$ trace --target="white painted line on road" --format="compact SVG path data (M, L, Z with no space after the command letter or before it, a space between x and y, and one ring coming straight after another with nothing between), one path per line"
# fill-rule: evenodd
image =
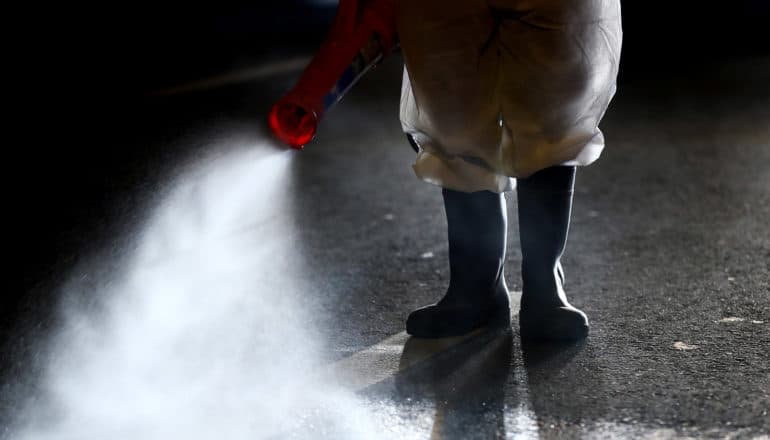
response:
M484 332L483 328L465 335L451 338L431 339L415 339L413 343L419 344L419 350L415 350L415 355L407 359L402 359L404 346L409 337L405 331L387 338L346 358L329 365L322 373L321 377L328 377L346 389L358 391L385 380L452 348ZM521 292L511 292L511 312L513 317L518 314Z
M394 376L409 366L413 366L478 334L480 330L459 337L430 340L423 340L427 349L421 350L420 356L410 359L406 366L400 362L404 346L409 337L405 332L398 333L370 347L356 353L331 365L327 373L345 389L354 390L360 390Z
M304 56L302 57L297 57L264 65L256 66L179 85L153 92L152 95L159 96L167 96L178 95L193 92L218 88L231 85L249 82L277 75L285 74L303 69L310 61L310 57Z

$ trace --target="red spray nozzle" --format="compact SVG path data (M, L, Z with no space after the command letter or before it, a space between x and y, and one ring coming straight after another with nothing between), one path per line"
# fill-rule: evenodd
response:
M317 115L314 111L306 109L301 106L286 100L281 100L274 104L269 114L268 120L270 128L277 139L295 149L302 149L304 145L311 141L315 135L317 127L318 119Z
M276 138L293 148L300 149L314 138L319 120L368 70L379 62L383 56L391 51L396 45L395 12L394 0L340 0L336 19L330 33L291 91L272 107L268 118L269 124Z

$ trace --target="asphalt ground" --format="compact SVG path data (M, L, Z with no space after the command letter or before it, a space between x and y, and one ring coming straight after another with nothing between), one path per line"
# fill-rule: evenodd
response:
M478 333L462 339L432 343L408 338L401 332L409 310L439 300L448 278L447 247L440 189L415 179L410 168L413 154L397 123L401 60L393 58L370 75L324 120L316 141L301 152L275 152L269 144L262 120L268 105L292 84L296 71L241 76L150 98L127 120L97 131L110 150L119 179L97 174L97 182L109 188L110 203L81 204L62 234L56 261L26 284L27 293L4 328L2 412L7 438L102 438L104 432L161 437L163 422L133 409L143 399L167 402L156 414L182 414L174 404L178 389L156 385L169 377L184 377L190 387L215 365L239 374L245 366L220 359L246 358L256 374L238 382L274 377L243 402L238 391L221 394L221 382L201 394L236 413L249 405L260 426L230 433L305 438L605 438L764 438L770 434L770 172L770 59L752 57L642 77L622 85L602 125L608 145L599 162L578 172L570 239L563 261L570 300L587 313L593 326L586 342L568 347L521 347L515 317L511 334ZM509 194L508 284L515 300L521 288L515 194ZM331 401L318 383L335 383L334 391L353 393L354 406ZM147 393L131 394L145 385L147 362L158 375ZM305 400L339 409L301 414ZM300 424L288 423L270 411L282 407ZM244 418L234 417L212 424L236 429ZM93 410L107 406L126 417ZM350 427L347 418L373 420ZM335 379L318 380L318 370ZM235 346L252 347L244 356ZM181 343L185 355L173 356Z

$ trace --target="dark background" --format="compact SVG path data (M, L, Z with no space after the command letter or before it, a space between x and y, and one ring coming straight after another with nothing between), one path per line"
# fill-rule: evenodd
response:
M108 238L120 219L132 216L132 204L126 201L135 186L148 183L137 170L167 153L131 141L147 131L161 130L163 123L149 91L296 54L310 54L316 48L334 16L334 7L298 0L281 1L157 3L135 2L94 7L35 5L7 15L14 28L12 73L20 76L9 88L14 100L13 128L22 134L7 149L20 152L22 157L5 162L14 181L7 185L15 202L13 240L19 240L20 285L5 295L1 317L6 320L22 312L24 295L30 290L46 288L44 283L76 262L84 242ZM670 75L690 75L696 79L701 72L716 69L740 57L770 54L770 2L762 0L739 0L728 2L678 1L623 1L625 37L620 84Z

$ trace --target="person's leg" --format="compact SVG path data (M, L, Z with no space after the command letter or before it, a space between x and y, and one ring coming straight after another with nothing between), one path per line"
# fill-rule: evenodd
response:
M419 337L444 337L460 335L480 327L489 325L510 326L510 310L508 294L503 275L506 245L507 219L505 199L503 195L485 191L467 193L444 189L443 192L448 228L450 271L450 285L443 299L436 304L416 310L409 315L406 326L408 334Z
M566 298L563 288L564 279L560 259L566 244L570 219L575 175L575 166L555 166L540 171L525 179L519 179L517 188L520 237L521 241L523 289L520 316L521 337L525 339L560 340L574 340L584 338L588 332L588 320L584 313L570 305Z

